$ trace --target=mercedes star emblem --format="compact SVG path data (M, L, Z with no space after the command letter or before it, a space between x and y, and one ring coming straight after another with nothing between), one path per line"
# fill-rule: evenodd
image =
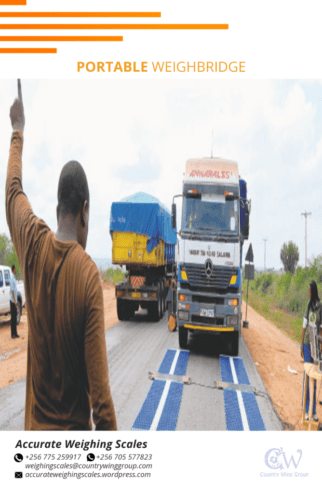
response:
M206 276L209 278L210 277L212 273L213 267L211 259L207 259L205 265L205 270Z

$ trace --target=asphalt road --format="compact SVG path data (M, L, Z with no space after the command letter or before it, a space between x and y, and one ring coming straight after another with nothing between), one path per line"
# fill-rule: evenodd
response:
M179 349L177 330L171 333L167 328L166 315L159 323L149 322L145 310L135 314L135 320L119 323L106 331L106 339L111 389L117 416L118 430L131 430L131 429L152 384L151 374L157 372L167 349ZM226 430L226 422L223 390L216 388L221 380L220 361L220 353L225 354L225 349L218 339L210 334L204 335L195 333L190 335L188 348L190 352L186 374L190 379L190 384L184 384L176 430ZM24 430L25 379L22 379L0 391L0 430ZM249 353L243 338L241 338L239 356L243 361L251 385L255 390L256 399L266 430L281 430L282 427L275 413L257 369Z

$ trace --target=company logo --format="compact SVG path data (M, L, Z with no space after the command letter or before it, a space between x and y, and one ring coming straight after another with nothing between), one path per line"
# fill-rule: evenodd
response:
M212 274L213 266L211 259L207 259L205 263L205 272L207 277L210 278L211 274Z
M292 465L296 470L298 466L302 457L302 450L298 449L294 455L287 455L283 450L283 448L273 448L268 450L265 456L264 461L267 467L273 470L280 470L289 469Z

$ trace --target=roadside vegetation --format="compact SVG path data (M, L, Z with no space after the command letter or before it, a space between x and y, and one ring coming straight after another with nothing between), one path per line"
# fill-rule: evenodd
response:
M111 267L112 268L108 268L104 273L103 271L103 280L109 282L113 283L113 285L117 284L119 282L123 281L125 277L125 272L124 272L119 268L115 268L115 269Z
M300 343L302 328L303 317L309 298L308 288L309 284L313 278L317 283L320 297L322 300L322 255L313 260L307 268L297 267L293 274L289 272L282 273L270 272L259 274L255 274L255 279L249 282L249 296L248 301L250 306L268 320L272 322L293 340ZM244 301L246 301L247 289L247 280L244 280L244 291L243 295Z
M17 256L15 250L14 246L10 238L5 234L0 234L0 265L4 265L10 267L15 264L16 268L16 277L18 280L22 279L22 275Z

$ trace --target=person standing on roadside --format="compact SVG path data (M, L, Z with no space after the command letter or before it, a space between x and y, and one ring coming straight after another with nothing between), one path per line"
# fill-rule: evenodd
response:
M89 217L89 191L85 173L79 162L71 161L64 166L59 179L57 215L58 228L56 233L50 230L46 223L35 215L22 187L22 161L23 135L25 122L20 83L18 80L18 97L9 111L13 130L11 140L6 185L6 207L7 221L24 279L28 320L28 344L25 419L25 430L88 430L92 429L91 410L97 430L116 430L116 420L109 382L104 324L103 297L100 275L95 264L85 251L87 241Z
M12 275L10 281L10 299L11 321L11 338L17 338L21 337L17 334L17 311L18 307L17 302L17 287L15 273L16 275L16 269L15 265L12 265Z
M309 322L317 323L318 331L321 321L321 306L316 282L312 280L309 286L309 297L310 297L303 320L303 326L300 349L301 351L301 356L304 360L304 363L312 363L313 359L311 354L309 328ZM307 395L305 406L305 419L308 420L309 405L310 401L309 384L309 377L307 377ZM314 383L313 410L313 419L318 422L318 417L316 411L316 380ZM305 373L304 371L303 386L303 400L304 398L304 391Z

